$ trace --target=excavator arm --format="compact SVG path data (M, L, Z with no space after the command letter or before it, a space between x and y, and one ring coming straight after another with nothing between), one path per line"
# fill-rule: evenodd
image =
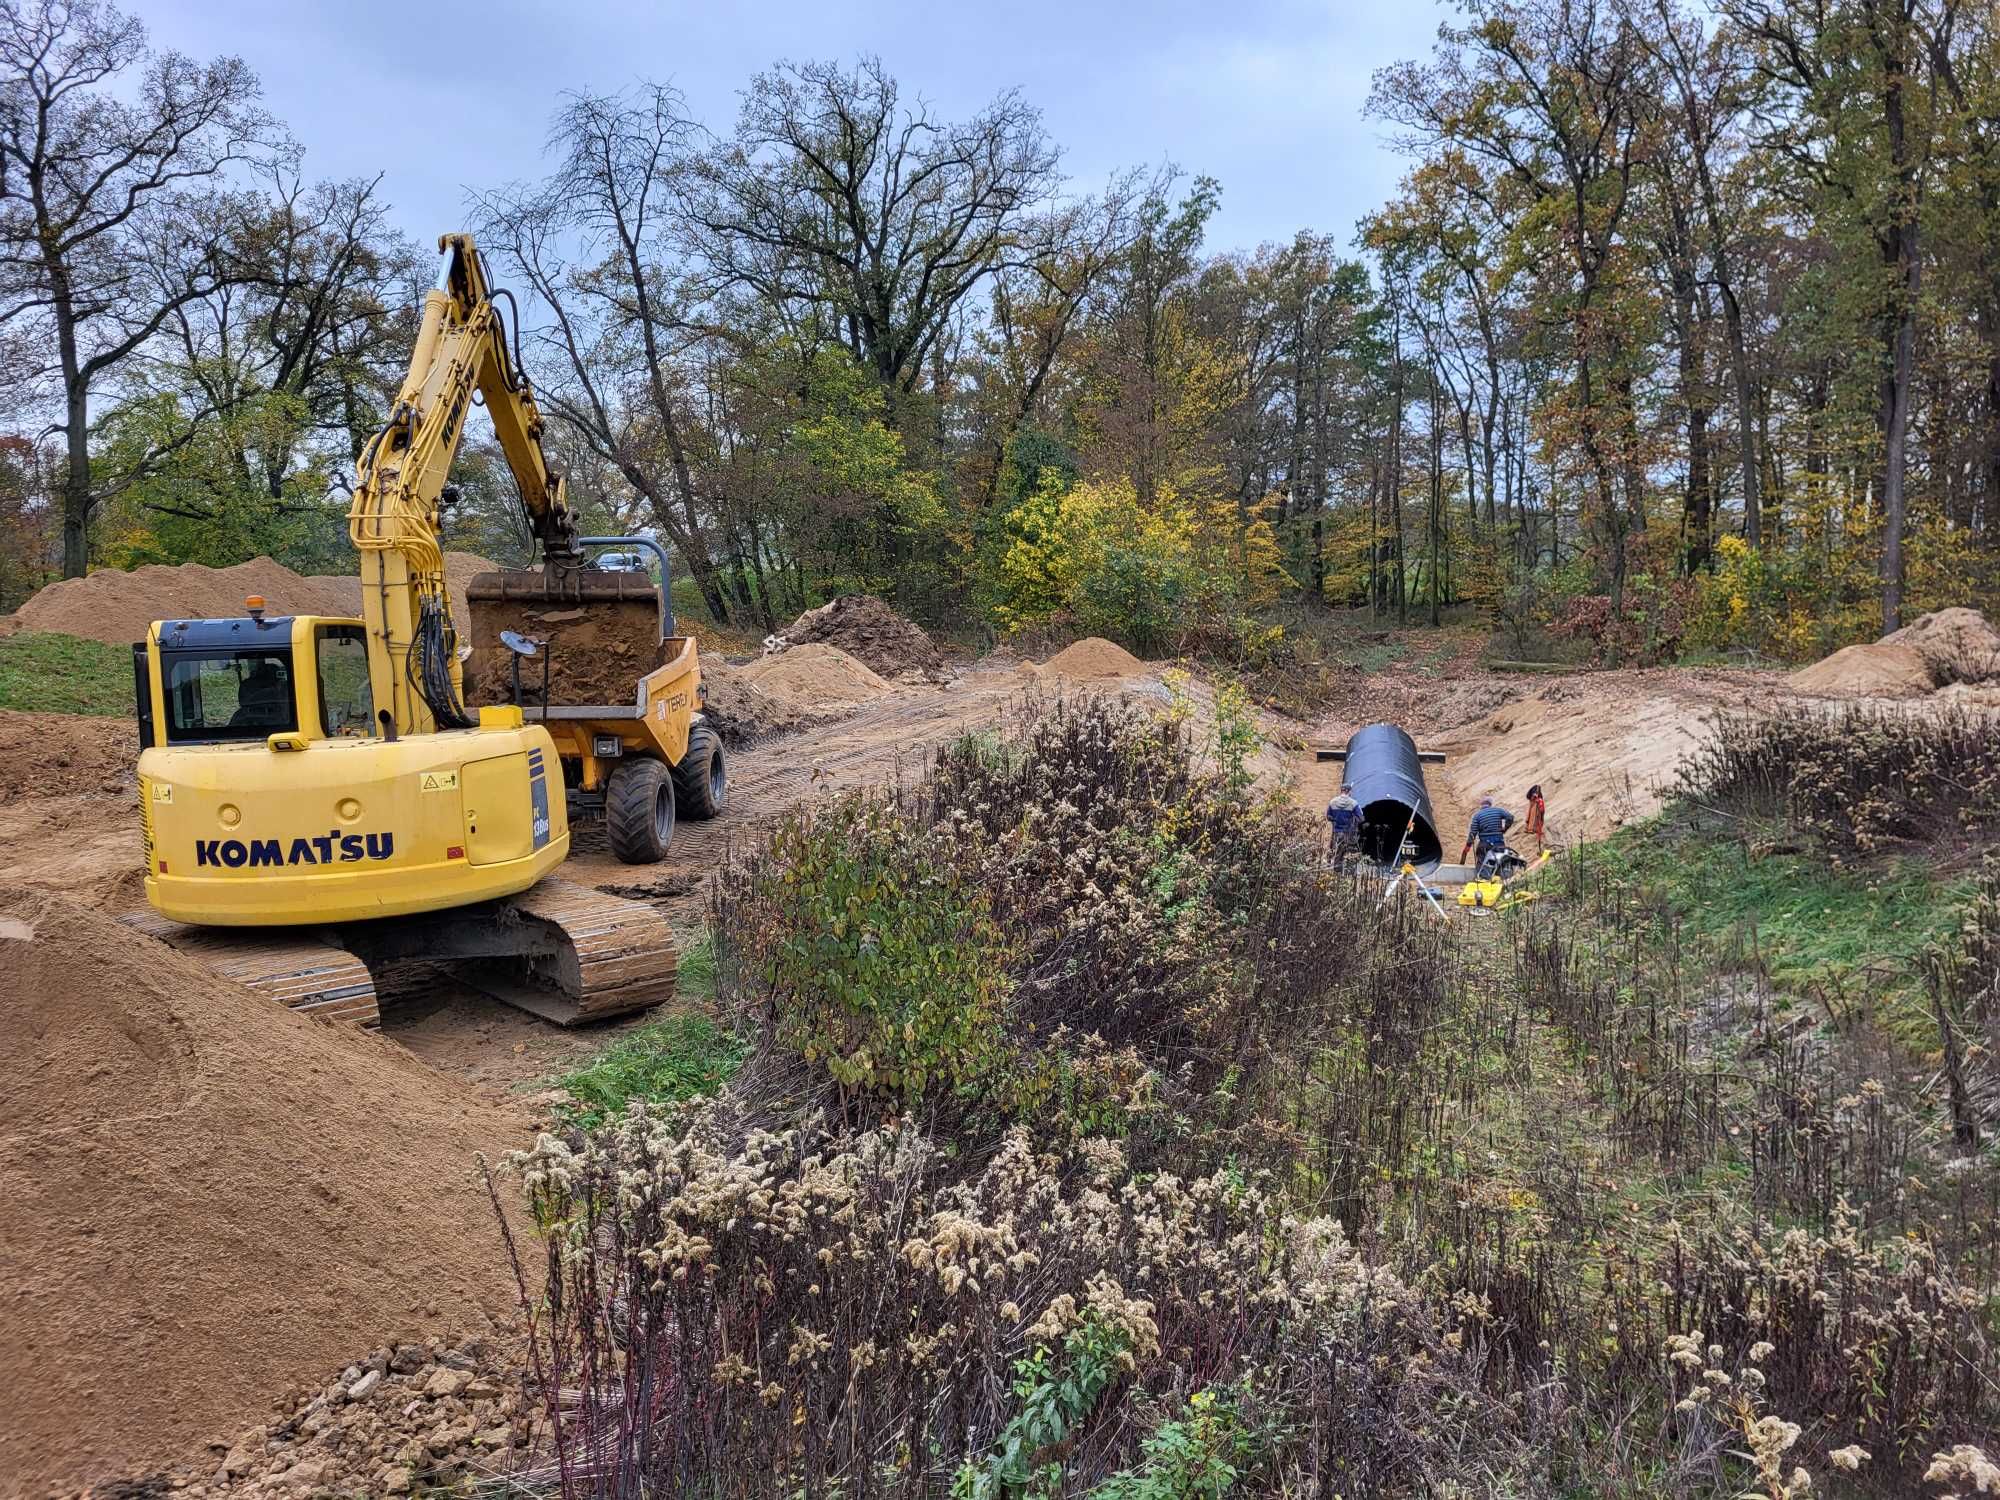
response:
M386 424L366 445L358 461L348 528L359 556L371 682L378 730L388 737L469 725L439 536L445 485L475 399L484 403L546 562L571 563L579 557L577 521L568 504L563 478L549 463L542 443L543 421L495 300L510 295L491 286L471 235L441 236L439 249L449 255L444 284L427 295L411 363Z

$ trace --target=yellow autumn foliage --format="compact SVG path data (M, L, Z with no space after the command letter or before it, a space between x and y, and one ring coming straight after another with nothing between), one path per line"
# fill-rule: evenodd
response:
M1164 484L1147 503L1128 478L1081 482L1065 490L1053 474L1005 518L1006 539L998 564L995 619L1009 631L1066 618L1088 631L1121 637L1142 648L1163 645L1194 621L1269 605L1287 582L1280 547L1263 505L1246 508L1227 498L1196 498Z

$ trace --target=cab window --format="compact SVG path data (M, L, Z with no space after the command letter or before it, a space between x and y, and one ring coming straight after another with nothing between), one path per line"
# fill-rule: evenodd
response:
M322 626L316 630L316 650L322 733L328 737L365 737L373 732L373 705L368 670L365 628L358 626Z
M163 653L168 741L182 741L260 738L297 728L290 648L259 647L233 651Z

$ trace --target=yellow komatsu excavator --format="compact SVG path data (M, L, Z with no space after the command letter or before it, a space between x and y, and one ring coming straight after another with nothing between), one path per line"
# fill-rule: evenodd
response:
M427 295L411 364L387 424L360 453L349 520L362 582L362 618L275 617L253 598L241 618L158 620L133 651L142 749L138 765L149 908L129 920L300 1010L370 1025L379 1019L373 977L386 962L451 962L476 986L565 1024L656 1004L672 995L676 956L668 928L654 908L547 877L569 853L571 808L604 814L618 856L636 862L664 855L676 815L714 816L727 795L721 744L702 714L696 644L674 633L663 553L660 580L588 565L592 544L653 547L650 539L581 537L561 479L543 453L541 418L471 236L442 238L445 284ZM475 609L513 610L519 623L553 622L540 634L474 624L486 661L472 663L481 707L466 707L466 663L451 614L439 534L448 474L472 406L484 401L542 552L542 568L475 579ZM551 656L563 681L588 681L601 701L569 706L549 701ZM600 612L615 619L608 634L579 628Z

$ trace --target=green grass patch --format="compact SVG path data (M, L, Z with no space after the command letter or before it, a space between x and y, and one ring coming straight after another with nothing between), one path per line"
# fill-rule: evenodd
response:
M717 1024L711 1016L697 1012L668 1016L620 1037L594 1061L558 1080L575 1102L566 1112L568 1122L589 1128L619 1114L635 1099L656 1105L672 1105L715 1093L732 1078L751 1050L749 1043ZM680 1000L712 1001L716 987L716 960L712 934L705 932L682 950L677 967L676 993Z
M670 1106L716 1093L732 1078L751 1050L749 1044L700 1013L684 1013L659 1020L622 1036L592 1063L559 1079L575 1103L565 1112L568 1122L588 1129L620 1114L636 1099L657 1106Z
M25 711L130 717L135 711L131 648L58 633L25 631L0 639L0 708Z
M681 998L712 1000L716 992L716 956L712 932L705 931L681 951L677 964L676 994Z
M1865 990L1877 996L1880 1017L1894 1029L1929 1026L1913 959L1930 947L1950 942L1974 897L1976 883L1969 874L1944 874L1913 858L1842 872L1804 854L1755 854L1745 839L1654 821L1624 830L1579 857L1605 871L1641 909L1669 911L1680 919L1687 934L1720 951L1740 944L1742 961L1761 962L1775 989L1803 996L1822 986L1858 997ZM1872 982L1856 983L1865 970Z

